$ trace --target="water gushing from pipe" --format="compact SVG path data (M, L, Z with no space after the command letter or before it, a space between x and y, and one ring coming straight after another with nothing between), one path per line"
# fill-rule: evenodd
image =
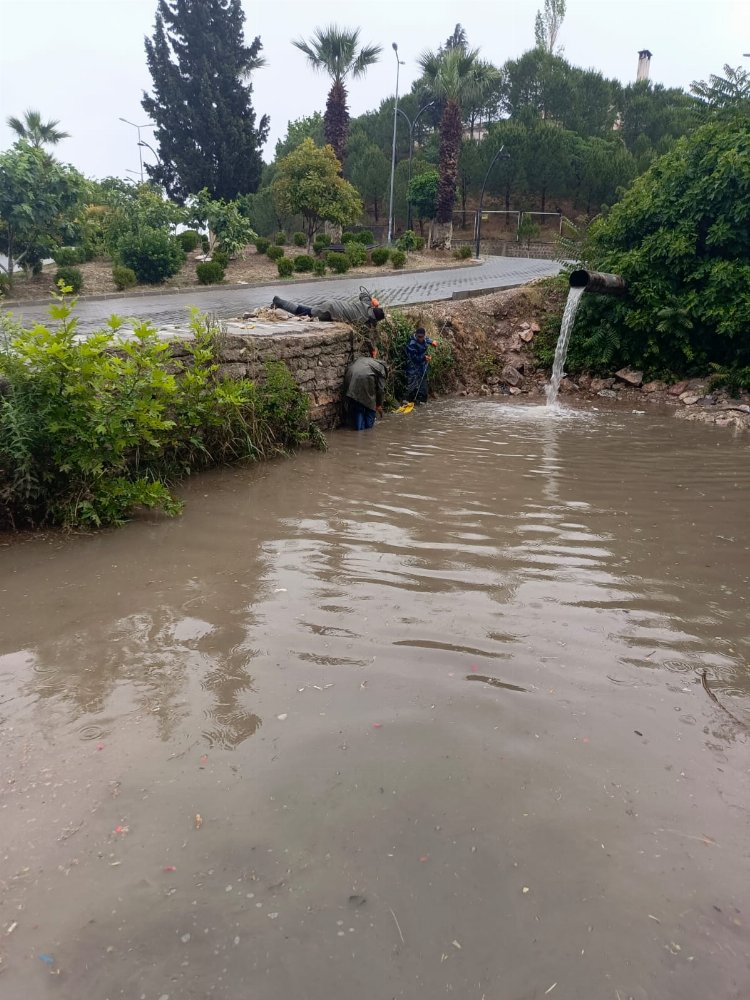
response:
M560 385L564 372L564 367L571 333L581 298L586 287L570 287L561 324L561 329L556 348L552 374L550 382L546 389L548 407L556 404Z

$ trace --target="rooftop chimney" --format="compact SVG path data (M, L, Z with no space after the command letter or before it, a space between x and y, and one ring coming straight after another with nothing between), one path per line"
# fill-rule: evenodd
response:
M639 59L638 60L637 73L636 82L644 81L649 79L650 61L652 57L652 53L649 50L645 49L638 52Z

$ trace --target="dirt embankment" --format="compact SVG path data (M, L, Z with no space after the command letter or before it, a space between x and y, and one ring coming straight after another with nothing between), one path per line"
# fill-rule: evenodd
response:
M535 338L548 316L561 313L566 291L546 281L518 288L461 301L432 303L404 310L414 321L425 326L430 335L443 338L450 343L456 359L457 391L463 394L506 395L543 399L551 371L537 364L533 350ZM734 399L726 389L713 389L708 378L694 378L673 384L657 381L644 382L642 373L624 369L603 378L582 375L563 379L559 392L562 397L594 400L601 398L622 401L638 409L658 404L676 407L675 416L685 419L750 430L750 393L744 392Z

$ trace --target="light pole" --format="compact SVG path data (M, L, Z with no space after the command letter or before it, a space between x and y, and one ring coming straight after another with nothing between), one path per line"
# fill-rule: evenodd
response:
M407 196L407 230L411 229L411 201L409 193L409 189L411 178L411 171L413 151L413 129L422 113L435 104L435 101L431 101L420 110L412 121L408 117L402 110L397 108L397 113L401 115L407 122L409 129L409 146L408 169Z
M143 165L141 148L142 144L141 139L140 130L153 125L154 123L150 121L141 125L138 125L122 117L118 117L119 120L136 128L137 130L137 141L139 148L140 176L141 183L143 183Z
M144 141L139 140L138 145L140 147L144 147L149 149L155 157L157 161L157 163L162 164L159 156L152 146Z
M481 190L477 217L476 232L476 243L475 258L479 259L480 249L481 228L483 199L486 184L490 173L496 161L502 156L503 159L510 159L510 154L504 152L504 145L502 145L495 154L487 170Z
M388 245L392 245L393 229L394 187L395 171L398 100L399 74L400 67L403 63L399 60L397 43L393 42L392 47L395 54L397 65L396 92L395 98L393 131L391 172L390 183L389 215L388 222L388 235L387 239Z

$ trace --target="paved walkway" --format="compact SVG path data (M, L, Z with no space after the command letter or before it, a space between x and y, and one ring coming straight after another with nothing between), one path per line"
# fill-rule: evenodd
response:
M194 306L223 318L236 317L253 308L269 304L276 293L307 304L322 297L349 298L357 295L362 283L386 305L393 306L440 300L467 293L495 290L523 284L533 279L557 273L560 266L555 261L522 258L488 257L481 265L421 272L385 273L376 276L345 278L299 284L294 287L287 283L222 289L212 288L165 294L158 293L79 302L76 313L79 318L79 331L86 332L101 327L110 315L147 318L157 326L185 322L188 307ZM35 304L12 307L15 316L24 323L43 321L48 317L47 306Z

